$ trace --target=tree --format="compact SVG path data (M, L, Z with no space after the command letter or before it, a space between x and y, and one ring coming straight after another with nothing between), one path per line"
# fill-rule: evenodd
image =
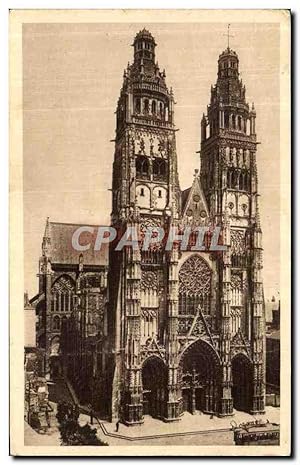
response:
M78 422L79 414L79 409L77 405L73 405L65 402L58 403L57 413L56 417L59 423L60 438L62 445L96 445L103 446L108 444L97 437L97 431L95 428L91 428L88 422L85 426L80 426Z

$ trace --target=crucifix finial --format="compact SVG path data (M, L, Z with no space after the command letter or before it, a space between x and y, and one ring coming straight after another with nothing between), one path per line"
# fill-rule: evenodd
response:
M228 23L227 30L227 34L223 34L227 36L227 46L229 50L230 48L230 37L235 37L232 35L230 35L230 23Z

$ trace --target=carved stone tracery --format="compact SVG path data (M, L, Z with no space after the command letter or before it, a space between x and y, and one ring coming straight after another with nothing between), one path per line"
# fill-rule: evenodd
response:
M237 290L242 291L243 289L243 281L241 276L237 274L232 274L231 279L231 284L232 288Z
M66 292L74 292L75 290L75 286L72 280L72 279L67 276L62 276L56 280L52 287L52 292L61 292L59 293Z
M142 271L141 284L141 290L146 290L150 289L157 290L158 288L158 278L156 273L152 271Z
M245 249L245 235L243 231L241 230L231 230L231 250L233 254L244 254L246 250Z
M179 293L188 295L203 294L209 294L211 289L211 270L204 260L199 256L191 256L182 266L179 273Z

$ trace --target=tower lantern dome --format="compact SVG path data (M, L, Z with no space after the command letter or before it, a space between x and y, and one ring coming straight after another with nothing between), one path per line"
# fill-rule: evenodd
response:
M138 32L135 37L133 45L134 47L134 56L135 60L139 60L144 59L154 61L155 57L155 50L156 44L154 38L150 32L144 28L144 29Z
M222 79L223 78L234 77L238 77L239 73L239 61L237 53L228 47L226 47L228 48L219 55L218 64L218 77Z

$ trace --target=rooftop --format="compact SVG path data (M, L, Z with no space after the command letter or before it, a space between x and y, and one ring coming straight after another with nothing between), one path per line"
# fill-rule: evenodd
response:
M47 234L50 239L50 254L52 264L78 265L81 257L82 256L83 265L98 266L108 266L108 244L102 244L100 250L95 250L95 245L98 229L100 225L91 225L55 222L48 222ZM72 238L74 234L80 227L85 227L92 228L93 232L90 232L86 230L81 233L79 239L79 244L83 246L90 244L89 249L84 251L76 250L72 244Z

